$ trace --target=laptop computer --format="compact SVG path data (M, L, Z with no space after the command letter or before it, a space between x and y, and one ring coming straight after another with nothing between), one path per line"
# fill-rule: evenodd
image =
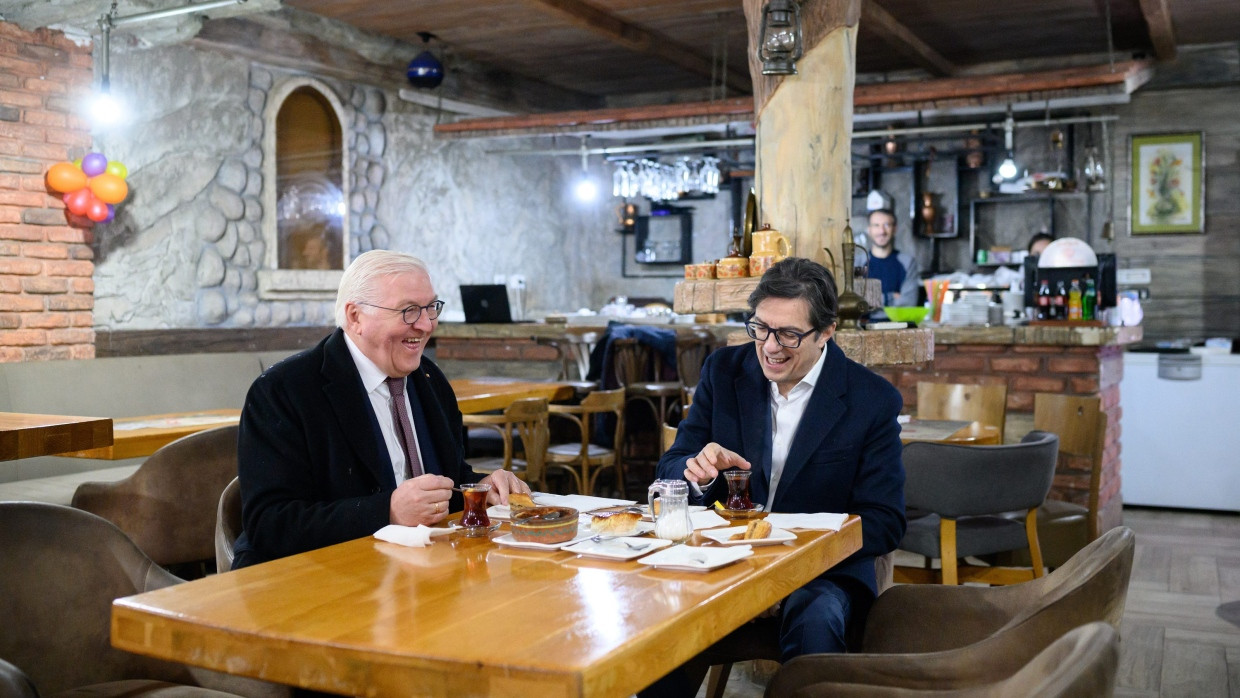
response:
M460 293L466 323L509 323L513 322L506 286L502 284L484 284L480 285L460 285Z

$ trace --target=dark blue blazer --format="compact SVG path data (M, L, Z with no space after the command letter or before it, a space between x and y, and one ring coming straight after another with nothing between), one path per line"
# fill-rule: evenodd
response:
M370 535L389 523L390 497L396 486L392 465L373 410L340 328L313 348L279 362L256 379L247 396L239 427L238 459L244 531L235 544L237 568ZM453 391L443 373L429 360L423 357L420 368L408 377L407 386L426 471L445 475L457 483L481 480L463 459L462 420ZM455 493L449 509L459 510L463 504Z
M846 357L833 340L827 343L825 364L792 443L771 509L787 513L834 512L857 514L862 518L863 549L823 575L827 578L851 578L876 594L874 558L894 550L905 532L902 450L897 420L903 397L888 381ZM661 458L656 474L660 478L683 479L686 460L712 441L745 457L752 465L751 491L754 502L764 503L768 500L772 441L769 381L763 376L753 343L717 350L708 357L687 418L681 422L674 445ZM704 504L727 498L725 478L718 478L704 493Z

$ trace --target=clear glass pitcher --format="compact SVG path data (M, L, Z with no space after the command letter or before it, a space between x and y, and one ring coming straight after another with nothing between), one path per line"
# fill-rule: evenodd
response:
M693 532L688 509L688 483L682 480L671 480L661 479L655 481L648 489L648 498L652 514L655 520L655 533L656 537L682 543Z

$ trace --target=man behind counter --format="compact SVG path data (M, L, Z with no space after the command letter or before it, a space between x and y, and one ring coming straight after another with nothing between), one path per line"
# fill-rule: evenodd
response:
M920 277L920 268L915 256L895 250L894 243L897 219L894 212L889 209L875 209L869 213L867 233L871 241L868 277L878 279L882 281L883 306L917 306Z
M437 524L463 502L452 490L456 483L480 481L463 458L462 417L447 378L423 353L443 307L423 261L404 253L375 249L356 258L342 276L336 302L337 329L315 347L281 361L264 372L251 387L240 419L238 454L244 530L235 543L234 569L370 535L389 523L411 526ZM500 470L480 480L493 486L488 498L493 504L507 503L508 493L530 491L512 472Z

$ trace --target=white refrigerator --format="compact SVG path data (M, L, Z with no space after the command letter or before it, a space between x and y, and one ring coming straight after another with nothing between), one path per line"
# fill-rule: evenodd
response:
M1124 356L1124 376L1119 390L1122 411L1121 456L1122 497L1125 504L1233 511L1240 511L1240 354L1202 354L1199 379L1159 378L1159 354L1128 352ZM1169 365L1166 374L1190 376L1197 372L1194 367ZM1171 355L1169 361L1182 363L1186 355Z

